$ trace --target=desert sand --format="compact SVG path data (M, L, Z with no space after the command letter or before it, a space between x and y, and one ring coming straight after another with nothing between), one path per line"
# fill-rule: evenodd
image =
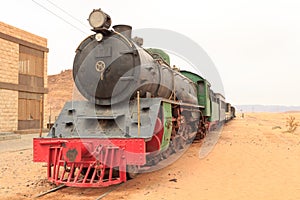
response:
M107 200L120 199L147 199L151 200L162 199L220 199L224 200L231 199L279 199L300 199L300 127L293 133L285 132L286 117L291 115L296 117L297 121L300 121L300 113L246 113L244 119L239 116L225 125L216 144L206 156L200 153L210 143L209 138L201 142L193 143L181 158L172 164L158 171L139 175L138 177L123 184L106 188L65 188L44 196L38 199L98 199L103 193L110 192L103 199ZM46 180L46 169L42 163L32 163L32 149L28 141L23 138L15 141L0 141L0 199L31 199L36 195L55 187ZM18 149L5 148L17 143Z

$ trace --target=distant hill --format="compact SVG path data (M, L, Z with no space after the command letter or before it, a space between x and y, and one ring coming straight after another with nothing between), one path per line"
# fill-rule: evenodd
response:
M49 75L48 78L48 87L49 91L48 96L48 103L51 110L51 122L55 121L55 119L59 114L64 105L67 101L77 100L80 99L84 99L77 90L77 89L74 85L72 73L72 70L64 70L59 74L53 75Z
M51 111L51 121L53 122L55 119L59 114L62 108L66 101L68 101L72 100L73 88L72 70L67 70L63 71L59 74L53 75L49 75L48 78L48 86L49 90L48 101Z
M300 106L289 106L271 105L235 105L236 111L239 112L291 112L295 111L296 112L300 112Z

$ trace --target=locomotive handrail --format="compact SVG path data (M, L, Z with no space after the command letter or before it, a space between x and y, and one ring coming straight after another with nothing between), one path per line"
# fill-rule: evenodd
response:
M52 140L48 141L49 140L45 141L40 141L39 144L42 145L47 145L56 144L67 143L70 141L66 140L60 140L50 141Z
M118 35L126 41L130 46L131 47L133 47L129 40L124 36L120 33L114 30L111 31Z
M162 98L162 101L170 103L173 103L178 104L182 106L186 106L199 108L203 108L203 109L206 107L202 106L193 104L185 103L179 101L175 101L168 99Z
M119 117L124 116L124 114L118 114L114 115L108 115L104 116L106 115L102 116L104 115L100 116L101 115L97 116L79 116L76 118L81 119L115 119Z

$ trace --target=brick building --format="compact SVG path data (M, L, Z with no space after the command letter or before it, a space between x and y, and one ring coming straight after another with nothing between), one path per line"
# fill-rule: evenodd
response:
M41 37L1 22L0 23L0 132L10 132L39 129L42 123L44 128L46 127L48 114L47 103L47 95L48 91L47 86L47 55L48 51L47 44L47 39Z

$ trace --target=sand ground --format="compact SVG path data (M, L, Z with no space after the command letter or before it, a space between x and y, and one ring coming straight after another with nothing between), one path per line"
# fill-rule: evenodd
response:
M108 200L119 199L166 199L270 199L300 199L300 127L293 133L285 133L285 128L286 117L293 115L300 122L300 113L246 113L244 118L239 117L224 125L218 141L213 149L205 156L201 153L210 141L209 140L192 144L185 154L177 161L161 170L140 175L136 178L118 186L100 189L90 188L66 188L39 198L43 199L96 199L105 192L113 190L102 199ZM46 179L46 169L42 163L32 163L31 135L19 140L9 141L0 141L0 199L31 199L36 195L53 187Z

